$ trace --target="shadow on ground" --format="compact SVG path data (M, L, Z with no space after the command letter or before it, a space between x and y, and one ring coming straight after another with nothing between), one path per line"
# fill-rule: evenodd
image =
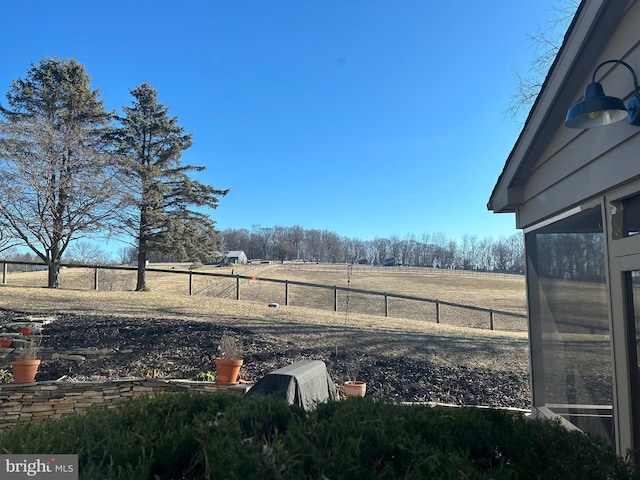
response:
M140 318L124 318L101 315L59 314L54 322L45 326L42 333L43 361L36 380L101 380L113 378L149 376L171 378L194 378L197 373L213 370L219 339L224 329L242 338L245 352L242 379L253 382L270 372L298 360L313 359L324 361L334 381L340 384L354 375L367 382L367 396L410 402L425 401L455 404L528 408L530 404L527 369L527 344L526 339L403 332L395 330L366 330L357 328L272 322L253 323L250 329L243 325L242 319L225 319L222 326L211 319L204 321ZM0 329L7 331L17 331L15 323L24 313L0 310ZM0 368L9 368L6 357ZM62 359L59 354L72 355Z

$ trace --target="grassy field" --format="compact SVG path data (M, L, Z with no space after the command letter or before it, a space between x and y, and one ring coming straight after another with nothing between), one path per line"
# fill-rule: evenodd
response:
M60 290L43 288L46 272L9 274L8 285L0 286L0 308L37 314L74 313L84 315L98 314L147 318L172 318L214 322L224 326L248 329L276 342L290 342L310 348L337 348L342 346L346 336L364 350L384 349L394 356L427 358L448 365L490 366L495 369L522 372L528 371L528 344L526 331L511 331L468 328L452 323L437 323L433 320L368 314L342 308L338 311L297 306L294 299L292 306L268 307L266 301L278 301L270 296L249 298L245 294L240 301L233 299L216 296L188 296L188 275L165 274L149 272L149 292L135 292L131 290L92 290L93 273L79 269L66 269L62 273ZM415 274L395 277L356 271L350 281L371 288L391 287L412 289L415 293L428 284L431 292L444 300L463 303L470 298L485 306L506 305L508 295L514 303L519 294L524 305L524 284L522 279L504 276L462 275L440 273L417 278ZM344 272L336 272L332 278L325 273L304 271L295 273L297 277L316 282L346 279ZM293 279L293 273L274 266L251 270L254 274L274 278L278 275ZM260 295L264 295L270 283L253 280L254 284L262 285ZM230 273L232 269L216 268L216 272ZM365 275L378 284L365 284ZM134 272L126 272L126 276L133 276ZM240 290L245 291L248 287L244 284Z
M236 300L236 278L201 274L208 273L250 277L240 279L240 298L257 306L274 302L285 305L285 284L262 280L266 279L317 284L411 296L493 310L522 314L526 313L524 277L520 276L448 271L420 268L388 268L356 266L350 271L347 265L266 264L224 267L205 266L193 271L192 288L194 296ZM433 322L439 317L441 323L464 327L489 328L489 313L452 306L390 297L385 307L384 296L338 291L337 312L383 316L386 308L390 317ZM189 264L156 264L149 267L172 270L176 273L147 272L147 284L151 292L172 295L189 295ZM323 310L334 310L334 288L319 288L289 284L287 305ZM101 291L132 291L135 287L136 271L113 271L100 269L98 283ZM94 287L94 273L92 269L71 268L61 270L60 283L62 289L88 290ZM7 283L13 286L46 286L46 272L9 273ZM495 313L494 322L496 330L526 331L526 319Z

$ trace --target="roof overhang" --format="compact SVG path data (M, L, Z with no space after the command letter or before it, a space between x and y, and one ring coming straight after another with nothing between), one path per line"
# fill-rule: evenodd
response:
M525 122L524 126L509 156L487 204L487 208L497 213L516 212L518 207L524 202L524 186L548 142L559 128L564 128L564 122L567 110L577 101L576 92L581 92L586 78L590 75L598 59L627 9L635 0L583 0L578 8L560 49Z

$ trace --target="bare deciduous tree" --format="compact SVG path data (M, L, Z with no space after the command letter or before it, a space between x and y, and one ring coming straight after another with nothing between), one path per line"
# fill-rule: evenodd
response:
M101 249L98 245L85 241L78 241L68 248L66 257L73 262L86 265L94 264L95 265L105 265L111 263L111 257L109 253Z
M8 229L4 228L0 222L0 252L3 256L5 258L11 254L15 246L21 244L9 233Z
M444 233L424 234L419 238L411 233L402 239L396 236L371 240L361 240L338 235L328 230L304 230L301 226L287 227L278 226L269 228L254 225L253 230L243 229L228 229L220 232L225 250L243 250L249 258L275 260L299 259L308 261L336 263L354 263L361 262L373 265L382 265L391 257L406 266L433 267L437 268L491 271L520 274L524 273L524 238L520 231L508 237L502 237L496 240L489 238L480 239L477 235L463 235L460 242L456 242L447 237Z
M71 242L88 234L104 231L115 205L113 196L117 190L112 176L111 157L102 145L102 133L110 118L99 98L99 92L90 88L88 76L83 66L74 60L43 59L37 66L32 65L25 78L14 81L7 95L8 107L0 106L0 176L3 180L0 184L0 225L34 252L49 267L48 288L57 288L61 257Z
M506 112L508 117L518 119L523 110L528 110L533 104L547 75L547 73L557 54L568 26L574 16L580 0L560 0L558 6L553 8L553 19L546 24L540 27L536 33L527 36L534 50L534 58L527 73L515 72L516 82L516 91L512 96Z

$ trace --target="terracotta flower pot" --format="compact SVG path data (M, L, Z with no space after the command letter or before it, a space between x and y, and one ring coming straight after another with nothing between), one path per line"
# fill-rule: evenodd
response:
M28 326L26 327L20 327L20 331L23 336L30 336L33 332L34 328L32 327L28 327Z
M13 383L17 384L28 383L34 383L36 374L41 361L38 359L33 360L18 360L11 363L14 379Z
M366 393L366 382L362 381L345 381L344 384L344 391L347 396L355 396L364 397Z
M0 340L0 348L10 348L13 342L13 339L7 338L3 338L1 339Z
M243 360L237 360L222 358L215 358L216 370L216 383L220 385L234 385L238 383L238 378L240 369L243 363Z

